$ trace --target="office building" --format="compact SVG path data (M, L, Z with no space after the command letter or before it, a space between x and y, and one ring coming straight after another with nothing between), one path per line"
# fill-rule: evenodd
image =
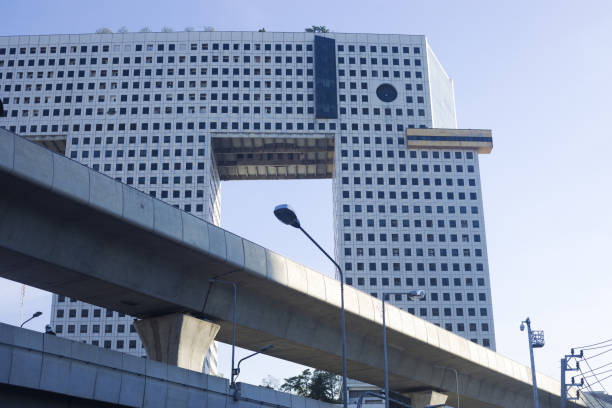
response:
M1 126L64 153L69 157L210 222L219 225L221 181L275 179L333 178L336 257L345 270L346 283L378 297L388 294L390 303L494 350L495 341L479 168L479 153L488 153L493 146L490 131L457 129L453 85L424 36L326 33L216 32L181 32L22 36L0 37L0 96L6 111ZM128 316L55 295L53 299L52 323L58 335L136 354L145 352ZM406 291L422 288L427 294L423 301L408 301ZM214 372L217 358L213 355L208 368Z

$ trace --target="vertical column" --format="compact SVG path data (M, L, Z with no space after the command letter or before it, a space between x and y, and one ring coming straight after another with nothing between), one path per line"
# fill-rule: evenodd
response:
M431 406L441 405L445 403L448 397L447 395L432 390L430 391L425 391L417 392L406 394L411 400L412 408L423 408Z
M134 325L142 341L148 356L151 359L194 371L202 372L205 357L220 327L219 325L181 313L169 314L135 321Z

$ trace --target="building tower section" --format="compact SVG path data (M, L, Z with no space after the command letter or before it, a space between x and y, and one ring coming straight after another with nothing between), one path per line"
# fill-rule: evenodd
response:
M333 178L336 257L345 269L346 283L380 298L388 293L390 302L484 346L495 348L495 342L478 158L492 147L490 131L457 130L453 84L423 36L327 33L185 32L181 33L136 33L0 37L0 93L6 112L1 125L29 139L35 140L107 175L213 223L219 225L221 182L235 180ZM142 346L129 317L57 295L53 298L52 323L59 335L93 344L143 355ZM404 292L424 288L427 299L417 302L408 301Z

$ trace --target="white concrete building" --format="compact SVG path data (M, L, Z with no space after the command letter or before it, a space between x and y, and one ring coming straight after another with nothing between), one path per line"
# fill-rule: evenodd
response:
M185 32L25 36L0 37L0 96L6 112L0 126L61 151L69 157L218 225L220 219L220 181L247 179L333 178L336 257L345 270L346 283L380 298L387 292L393 304L480 344L495 349L495 340L478 158L492 146L490 131L432 131L428 128L457 128L453 84L423 36L325 33ZM145 353L128 317L71 299L54 296L51 322L59 335L138 355ZM426 299L416 302L408 301L406 291L425 289ZM216 371L216 356L214 352L208 370Z

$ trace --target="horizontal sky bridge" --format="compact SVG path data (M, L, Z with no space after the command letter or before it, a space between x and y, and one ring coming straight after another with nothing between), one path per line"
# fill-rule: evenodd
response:
M263 154L267 153L284 154L301 154L313 152L315 153L322 152L334 152L334 143L326 143L322 146L299 146L293 143L269 143L262 146L230 147L222 147L222 143L218 143L218 139L213 139L213 145L215 154Z
M217 168L224 167L233 167L238 165L245 166L271 166L278 167L294 165L326 165L327 161L323 159L312 158L296 155L296 157L290 157L286 158L281 156L271 157L264 155L267 157L262 157L262 155L254 155L254 157L241 159L216 162Z
M292 135L288 137L269 137L265 135L258 137L220 137L216 135L212 137L212 149L220 180L278 179L332 178L334 169L334 151L335 147L333 135L301 136Z

